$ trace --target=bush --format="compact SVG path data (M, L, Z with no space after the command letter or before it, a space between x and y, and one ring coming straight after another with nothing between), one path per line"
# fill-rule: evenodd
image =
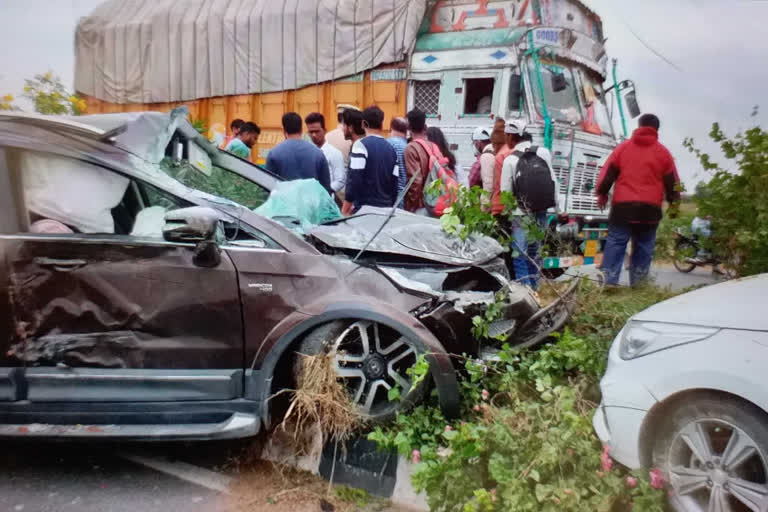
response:
M678 217L674 218L666 214L658 226L654 255L654 259L658 261L670 261L674 258L675 231L680 228L689 231L694 217L696 216L696 210L695 205L688 203L682 203Z
M35 111L42 114L57 115L80 115L85 113L87 107L85 100L68 91L62 83L59 77L50 72L35 75L32 79L25 80L24 94L34 105Z
M34 106L36 112L48 115L81 115L85 113L87 108L85 100L68 91L58 76L49 71L43 74L37 74L31 79L25 79L24 95ZM15 99L11 93L0 97L0 110L23 110L13 103Z
M664 510L664 495L651 487L648 471L629 472L614 465L594 434L591 423L597 400L597 383L605 368L608 348L614 336L632 314L670 296L657 288L622 289L603 292L586 283L578 295L579 307L568 329L552 343L534 351L517 352L505 345L496 364L466 359L460 383L464 421L448 423L435 405L424 405L405 415L399 415L394 425L374 430L369 438L419 463L413 476L413 485L426 491L431 509L443 511L498 511L627 510L632 503L637 511Z
M700 215L712 217L713 236L704 243L732 269L741 275L752 275L768 271L768 203L765 199L768 193L768 132L757 126L731 137L727 136L715 122L709 135L721 148L726 159L736 165L733 173L714 163L709 155L696 148L694 139L686 139L684 145L698 157L704 169L712 174L712 178L698 193L696 199Z

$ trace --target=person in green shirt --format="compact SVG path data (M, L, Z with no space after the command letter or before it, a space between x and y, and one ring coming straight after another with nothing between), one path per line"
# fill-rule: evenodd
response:
M243 159L250 160L251 156L251 149L256 143L261 131L259 127L254 122L246 122L241 126L237 136L228 143L225 150Z

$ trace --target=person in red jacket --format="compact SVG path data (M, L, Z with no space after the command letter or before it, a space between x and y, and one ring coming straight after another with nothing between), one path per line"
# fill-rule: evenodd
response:
M658 140L659 118L652 114L645 114L639 118L639 126L630 139L619 145L610 156L602 168L596 187L599 208L604 209L607 204L609 191L614 188L609 219L609 232L602 265L606 285L617 285L628 242L632 241L632 252L629 273L632 287L647 279L654 252L657 228L662 216L662 205L665 198L672 205L679 201L679 178L672 155Z

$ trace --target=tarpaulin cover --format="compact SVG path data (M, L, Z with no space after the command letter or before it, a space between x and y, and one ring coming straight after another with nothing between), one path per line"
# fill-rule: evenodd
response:
M412 48L426 10L427 0L202 0L107 0L79 22L76 33L76 91L113 103L147 103L183 101L209 97L288 90L353 75L382 64L400 62Z
M271 219L281 221L285 224L297 223L296 228L303 233L320 224L341 218L341 213L334 200L316 179L306 179L279 183L264 204L254 210L255 213Z

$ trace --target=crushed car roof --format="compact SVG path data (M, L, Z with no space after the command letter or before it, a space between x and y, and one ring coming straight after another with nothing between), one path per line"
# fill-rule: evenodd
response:
M444 232L439 220L414 214L398 209L388 222L391 210L387 208L363 207L357 215L317 227L311 230L311 236L327 245L335 248L356 251L362 250L370 242L366 250L368 252L405 255L451 265L463 265L483 263L498 256L505 251L494 238L473 236L464 240ZM384 222L388 223L382 231L371 240Z

